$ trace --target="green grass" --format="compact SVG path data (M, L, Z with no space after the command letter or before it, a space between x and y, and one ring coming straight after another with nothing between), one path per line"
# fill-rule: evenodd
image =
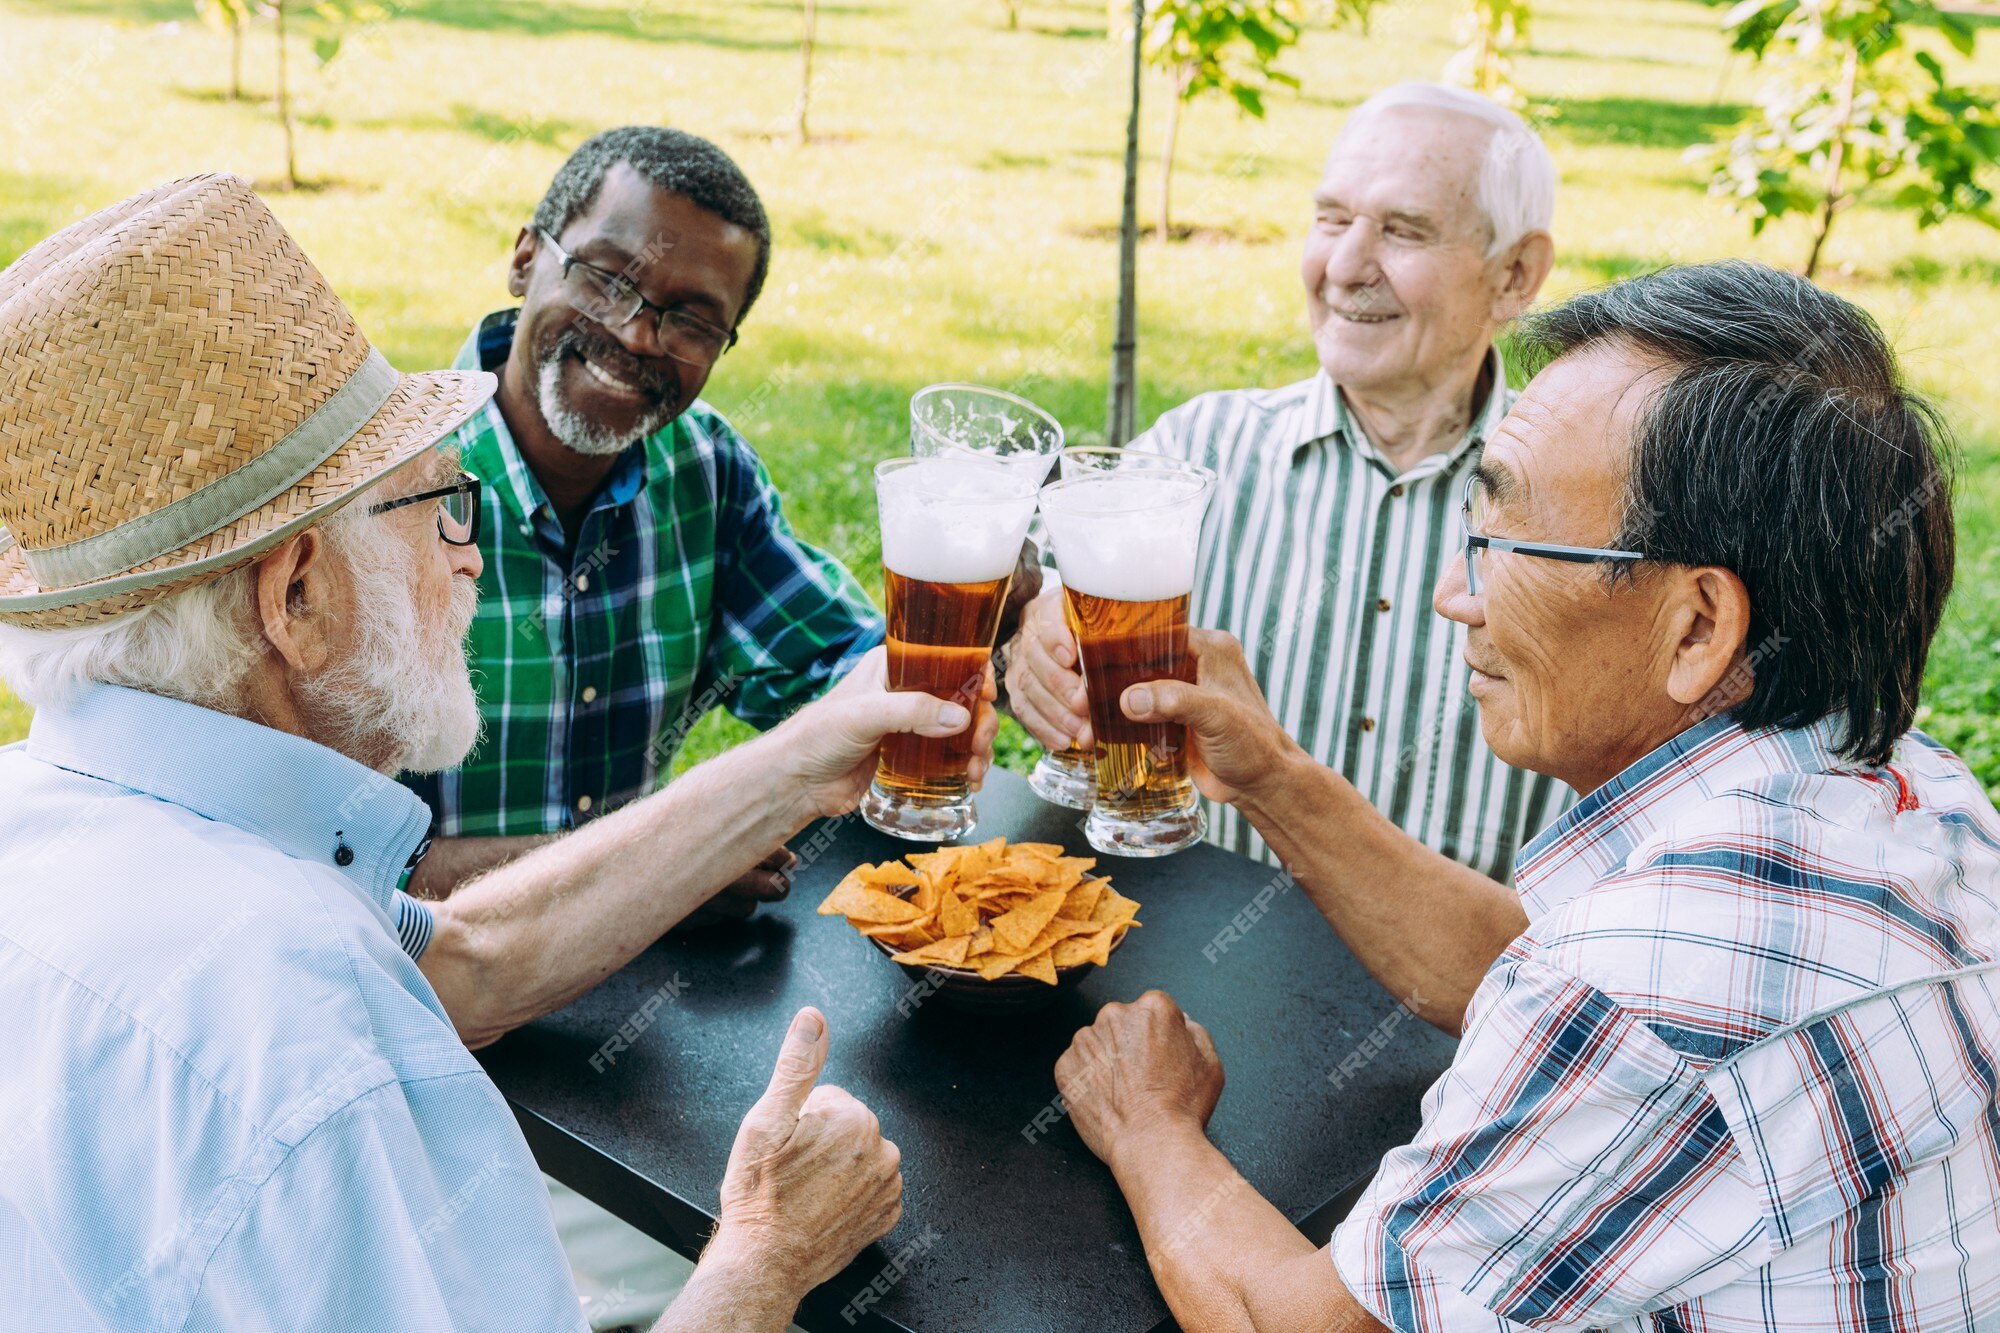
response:
M391 359L407 369L445 364L477 315L507 302L502 281L509 242L565 154L594 129L644 119L712 136L740 160L764 194L778 233L770 287L707 393L763 452L794 522L874 581L878 553L865 469L904 446L906 399L922 383L960 377L1023 388L1089 441L1100 436L1114 288L1124 72L1120 52L1105 42L1102 0L1027 5L1019 33L992 0L893 0L822 6L810 147L789 141L797 84L796 7L787 3L410 0L319 72L296 46L301 168L318 187L271 200ZM1141 422L1206 388L1287 382L1311 371L1295 261L1320 156L1352 104L1390 80L1435 76L1450 54L1454 0L1397 0L1367 38L1315 31L1285 63L1303 82L1259 124L1217 103L1194 106L1184 120L1175 216L1206 239L1141 251ZM1667 261L1741 255L1794 264L1805 248L1803 225L1779 224L1757 240L1713 199L1682 152L1754 98L1755 72L1725 51L1716 10L1693 0L1545 0L1537 5L1532 50L1515 63L1563 174L1552 298ZM16 129L0 159L0 262L81 214L169 176L226 167L269 182L281 173L280 138L264 103L226 101L227 41L197 24L185 0L0 0L0 79ZM1864 205L1839 219L1823 280L1883 321L1919 382L1943 401L1965 444L1959 589L1933 658L1926 724L2000 788L2000 397L1986 333L2000 324L1994 234L1968 222L1919 233L1905 216ZM1149 210L1164 106L1149 82L1144 196ZM729 719L711 719L693 737L689 758L712 753L742 733ZM271 37L259 27L246 62L252 92L268 91ZM2000 84L2000 38L1985 34L1972 80ZM0 701L0 739L19 733L22 712Z

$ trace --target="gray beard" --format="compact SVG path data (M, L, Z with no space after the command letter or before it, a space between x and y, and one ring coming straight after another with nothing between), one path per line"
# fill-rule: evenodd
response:
M536 379L538 406L549 429L561 444L579 454L599 457L620 454L633 440L650 437L671 421L677 413L676 404L667 400L640 418L629 432L616 432L570 405L564 395L561 382L564 356L574 347L576 341L567 329L557 337L538 364Z

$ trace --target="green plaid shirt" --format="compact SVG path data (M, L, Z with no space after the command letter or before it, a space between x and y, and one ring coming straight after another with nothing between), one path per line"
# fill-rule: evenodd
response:
M671 759L695 721L718 705L759 728L771 726L819 693L883 638L883 624L860 585L836 559L797 539L781 513L778 495L755 452L718 412L699 400L669 425L622 454L570 547L557 517L491 401L453 436L466 469L484 481L480 601L468 648L484 722L482 741L459 769L403 780L431 806L440 836L527 835L569 829L658 789L671 771ZM501 369L511 346L517 311L505 309L483 319L453 364L459 368Z

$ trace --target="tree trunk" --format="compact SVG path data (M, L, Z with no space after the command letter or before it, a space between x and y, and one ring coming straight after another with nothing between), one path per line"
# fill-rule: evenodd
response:
M1163 150L1158 205L1158 238L1163 244L1171 239L1170 201L1171 195L1171 180L1177 144L1178 128L1185 91L1191 79L1190 67L1184 66L1173 74L1173 92L1169 109Z
M287 69L286 28L286 0L274 0L277 40L277 105L284 136L287 187L293 190L299 189L299 182L295 157L294 128L289 98Z
M231 43L231 78L229 100L235 102L241 99L241 65L244 17L232 8L228 18Z
M1816 217L1813 239L1804 270L1806 279L1813 279L1836 212L1843 200L1842 174L1858 75L1858 51L1850 46L1844 59L1840 98L1829 155L1822 205Z
M1105 443L1115 447L1124 445L1136 432L1136 266L1138 231L1137 209L1140 100L1143 59L1142 45L1144 0L1132 0L1130 100L1126 136L1120 240L1120 267L1117 316Z
M813 53L816 25L816 0L802 0L802 50L801 83L797 111L797 135L802 145L810 141L809 114L811 90Z
M1019 24L1019 6L1016 0L1006 0L1007 20L1007 28L1011 31L1018 30Z

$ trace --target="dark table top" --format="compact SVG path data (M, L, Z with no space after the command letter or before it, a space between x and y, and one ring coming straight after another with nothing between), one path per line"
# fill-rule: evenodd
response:
M1153 861L1100 856L1098 870L1142 904L1140 922L1109 963L1038 1014L986 1017L961 1013L923 992L840 917L815 916L817 904L855 863L886 861L918 847L880 835L853 816L808 828L793 844L802 859L789 900L749 921L664 939L583 999L481 1053L546 1171L683 1254L697 1254L713 1221L721 1176L740 1119L762 1090L790 1015L807 1003L827 1014L833 1043L825 1076L865 1101L902 1152L906 1207L899 1227L807 1300L798 1321L811 1330L1039 1330L1144 1333L1168 1318L1113 1177L1051 1108L1054 1061L1101 1004L1162 987L1211 1030L1228 1078L1209 1133L1251 1184L1319 1241L1347 1192L1418 1128L1420 1095L1450 1061L1452 1041L1409 1014L1368 976L1298 888L1268 866L1207 846ZM1042 803L1015 774L995 772L978 798L981 820L972 838L1048 841L1088 855L1076 812ZM605 1051L621 1029L629 1048Z

